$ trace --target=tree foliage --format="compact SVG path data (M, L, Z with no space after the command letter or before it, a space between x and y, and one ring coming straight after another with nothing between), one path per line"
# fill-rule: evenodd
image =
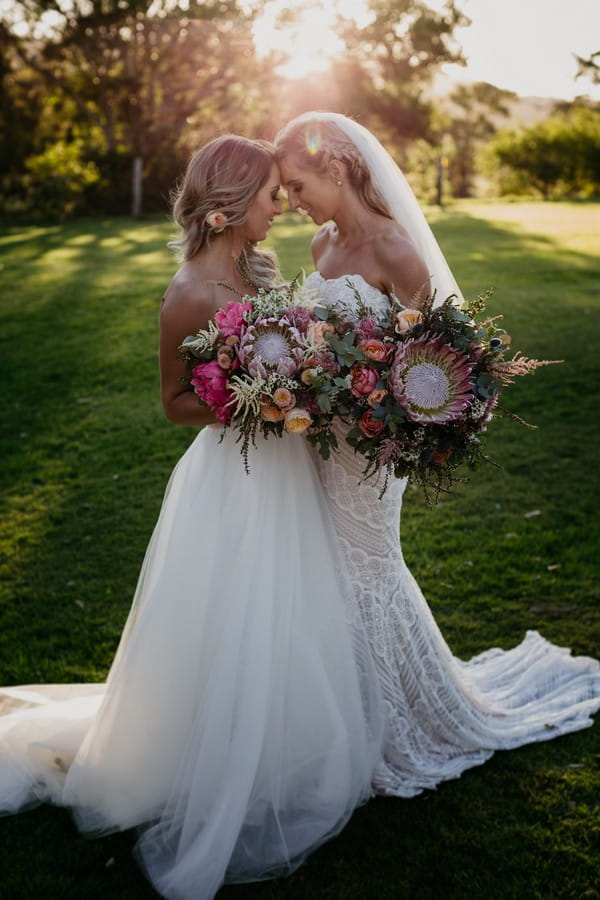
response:
M486 155L489 170L495 173L501 193L524 193L530 191L532 187L545 198L565 196L590 196L600 194L600 109L586 104L573 104L568 111L555 114L539 124L519 131L508 129L500 131L489 147Z
M185 12L166 0L28 0L16 3L28 28L23 35L5 25L1 31L5 80L12 88L4 117L14 119L20 106L27 106L27 85L34 86L44 105L39 114L36 140L23 148L22 169L40 175L51 158L56 165L55 191L48 191L39 178L26 177L22 183L31 205L37 200L49 212L57 212L62 203L59 185L65 186L65 210L73 209L73 166L77 157L83 172L97 171L77 192L79 200L108 211L124 211L123 201L128 202L131 159L143 158L145 180L150 189L149 203L155 206L164 197L195 142L202 141L237 122L238 129L256 133L268 125L269 67L257 67L247 16L234 0L205 3L191 0ZM36 26L50 8L56 13L41 38ZM8 133L0 152L7 156L11 140Z
M370 121L377 122L380 132L387 135L398 147L406 147L411 140L428 136L434 104L426 91L442 63L464 63L462 52L454 37L455 28L470 22L453 1L449 0L440 11L435 11L419 0L369 0L371 19L366 25L359 26L352 20L340 20L340 33L346 48L345 56L336 67L336 80L340 89L339 102L346 109L350 108Z

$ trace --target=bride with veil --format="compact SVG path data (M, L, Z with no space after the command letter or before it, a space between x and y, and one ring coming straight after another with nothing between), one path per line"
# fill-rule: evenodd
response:
M91 835L138 827L137 857L160 895L177 900L210 900L222 883L247 882L289 874L315 849L343 829L354 810L375 794L410 797L485 761L493 752L587 727L600 703L600 666L592 659L574 657L532 632L513 650L492 649L466 662L453 657L402 557L397 531L405 481L397 480L380 500L377 486L358 483L362 470L340 431L340 454L323 463L298 435L261 442L251 452L250 477L244 471L234 434L221 435L204 410L203 429L174 470L145 559L132 609L106 685L21 686L0 691L0 811L13 812L44 800L70 807L80 828ZM306 284L327 304L356 302L353 286L375 311L385 309L392 292L408 305L433 290L439 299L460 291L404 177L373 135L348 118L332 114L308 114L290 123L277 137L275 150L241 138L221 139L200 151L190 165L177 213L186 258L166 305L198 283L211 284L210 304L202 297L202 316L210 318L232 298L221 283L233 283L241 294L276 283L276 270L256 249L278 211L279 173L294 207L305 208L322 227L313 246L316 268ZM164 322L168 355L186 335L178 317ZM167 387L181 374L167 363ZM192 395L176 403L192 410ZM165 405L181 394L174 388Z

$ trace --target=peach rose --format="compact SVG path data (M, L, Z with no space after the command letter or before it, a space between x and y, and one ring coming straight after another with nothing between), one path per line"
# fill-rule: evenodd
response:
M300 377L303 384L310 386L313 380L318 374L317 370L314 368L307 368L301 372L301 376Z
M358 423L358 427L365 436L369 437L373 437L380 433L384 429L385 425L384 420L375 419L371 410L367 410L361 417Z
M260 410L262 419L268 422L275 423L284 420L284 412L272 403L266 402L261 404Z
M367 401L371 406L375 406L380 404L387 395L389 393L384 389L375 389L367 396Z
M358 346L363 352L366 358L378 362L384 362L389 359L390 356L393 351L393 345L389 344L387 345L383 342L373 338L369 338L359 342Z
M396 333L402 334L410 330L413 326L422 322L422 313L418 310L407 308L395 314L395 329Z
M297 407L294 408L285 413L284 424L285 430L291 433L298 434L302 433L307 430L312 422L312 418L310 414L307 410Z
M294 394L287 389L282 387L276 389L273 394L273 401L276 406L285 413L286 412L294 407L296 400Z
M355 364L350 368L351 386L351 391L354 396L359 397L366 397L374 390L379 377L377 372L373 369L367 366Z
M325 321L317 321L310 324L307 331L307 336L310 342L316 344L324 342L325 338L333 333L334 329L332 325Z

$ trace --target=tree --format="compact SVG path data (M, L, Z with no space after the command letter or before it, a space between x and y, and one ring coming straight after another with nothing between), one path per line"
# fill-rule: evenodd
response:
M185 14L170 0L23 0L17 3L30 30L24 35L10 30L11 51L20 61L22 69L36 73L47 94L54 93L58 112L77 128L77 136L103 174L107 197L116 193L120 198L132 194L125 182L114 184L114 173L125 175L124 163L143 173L154 205L161 201L188 154L193 140L206 140L209 121L211 135L235 118L243 130L248 118L256 129L269 120L266 67L257 67L249 26L249 13L241 10L236 0L190 0ZM36 38L36 22L49 7L55 11L54 26Z
M543 197L576 195L589 196L600 193L600 109L575 103L568 113L556 114L539 124L519 131L505 130L499 132L488 148L487 158L488 166L497 173L501 191L522 192L532 188L538 190Z
M441 11L437 12L418 0L370 0L371 20L361 28L352 20L340 20L340 34L346 46L345 57L333 72L340 90L340 102L345 109L378 123L380 132L390 138L397 146L404 147L413 139L429 136L432 104L426 92L433 76L442 63L464 63L464 57L454 38L454 28L470 23L453 0L449 0Z
M600 84L600 51L592 53L588 58L583 58L575 54L575 58L578 64L578 70L575 77L577 79L582 77L590 79L593 84Z
M452 194L457 197L471 197L476 165L476 153L479 146L496 132L499 122L510 114L510 103L517 97L513 92L500 89L486 82L458 85L449 96L451 107L449 115L450 119L443 131L453 140L453 152L449 158L448 177L450 182Z

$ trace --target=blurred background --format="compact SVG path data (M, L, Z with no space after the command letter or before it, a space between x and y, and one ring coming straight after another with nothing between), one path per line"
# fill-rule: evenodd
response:
M218 133L233 131L269 140L287 119L307 109L338 111L357 118L380 137L406 171L421 201L442 205L451 198L512 196L590 198L600 193L600 5L596 0L503 0L502 4L481 0L331 0L327 1L163 0L0 0L0 215L6 220L57 220L76 215L140 214L166 211L170 191L194 149Z

